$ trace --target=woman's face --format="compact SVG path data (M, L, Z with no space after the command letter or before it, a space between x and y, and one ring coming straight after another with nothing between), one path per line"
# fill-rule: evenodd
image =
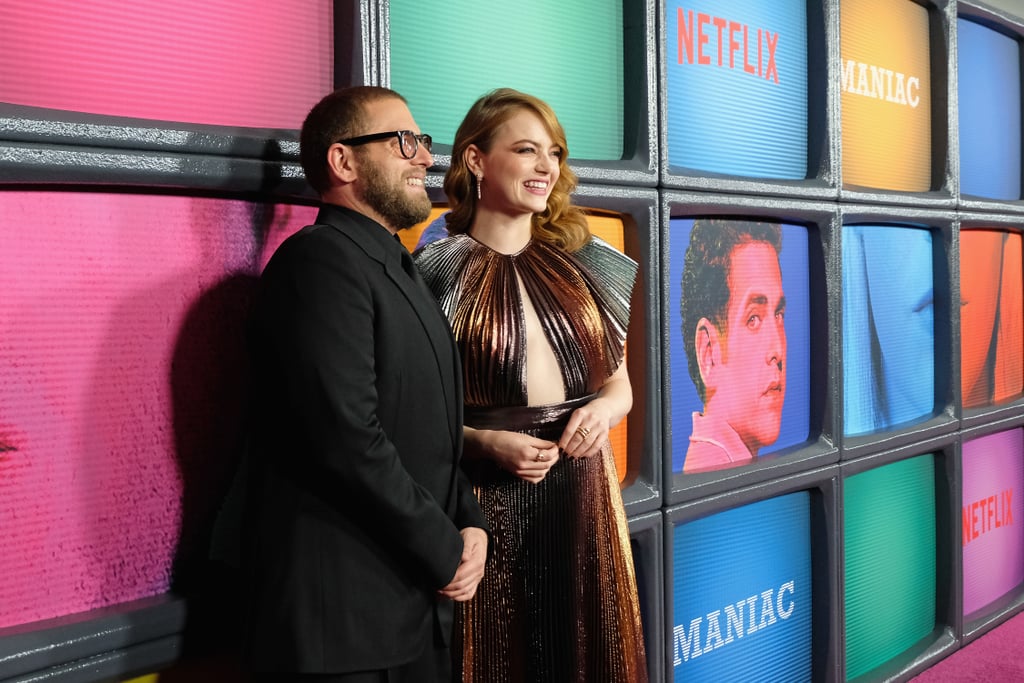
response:
M546 210L548 198L560 173L559 162L563 154L563 148L554 141L542 119L532 111L520 110L498 128L489 152L480 152L477 158L480 171L483 175L479 205L484 208L515 216L541 213Z

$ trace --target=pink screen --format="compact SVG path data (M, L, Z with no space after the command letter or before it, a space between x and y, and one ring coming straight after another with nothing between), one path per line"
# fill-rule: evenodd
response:
M199 198L111 194L0 192L0 526L3 536L0 564L0 627L68 614L166 592L176 552L206 551L200 543L238 450L243 401L244 321L256 275L282 238L315 218L315 208Z
M140 0L130 3L114 0L5 0L0 7L0 102L117 116L245 127L297 129L313 104L333 87L333 0L306 0L284 3L240 3L233 0Z
M1012 429L965 442L962 447L963 491L962 524L964 591L963 612L965 616L983 608L1024 582L1024 500L1024 430Z

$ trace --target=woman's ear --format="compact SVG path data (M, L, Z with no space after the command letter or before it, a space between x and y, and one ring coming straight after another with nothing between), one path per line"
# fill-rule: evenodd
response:
M480 149L474 144L469 144L463 154L463 159L468 169L473 175L478 176L483 173L483 155Z

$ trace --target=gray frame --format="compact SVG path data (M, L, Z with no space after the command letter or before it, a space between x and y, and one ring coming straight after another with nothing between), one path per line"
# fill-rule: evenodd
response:
M833 464L732 491L669 507L664 510L665 582L665 658L666 680L674 680L672 663L674 606L671 588L674 575L672 545L675 526L753 503L801 491L811 491L811 537L808 541L811 552L812 574L812 678L817 681L842 681L840 632L841 572L841 537L839 486L840 467Z
M959 306L952 306L955 292L959 292L959 241L955 223L948 214L936 210L905 207L843 206L840 210L841 225L860 223L884 223L928 228L933 236L933 260L935 313L935 415L906 427L897 427L863 436L845 436L842 424L842 411L838 410L840 423L837 430L842 448L842 459L846 460L953 432L959 427L958 410L960 392ZM842 353L842 309L840 304L835 317L837 323L836 336L840 340L839 353ZM842 264L842 243L840 239L836 245L838 263ZM840 373L837 379L841 387L844 380ZM838 277L841 283L841 266ZM840 390L839 401L844 396Z
M841 406L841 394L837 394L840 371L837 350L842 351L833 322L838 307L840 294L833 245L836 241L837 208L834 204L796 199L777 198L761 199L726 195L662 191L661 305L663 312L678 304L669 300L668 253L670 222L674 215L701 216L719 215L757 218L808 225L809 251L808 275L810 282L825 282L825 288L811 287L811 414L809 418L809 442L748 465L709 472L685 474L673 470L673 431L670 395L663 395L662 432L666 503L673 504L703 496L719 494L736 488L839 461L837 412ZM670 363L671 338L680 332L669 328L668 316L663 314L661 322L662 376L672 381ZM689 376L681 379L689 383Z
M774 196L791 196L815 199L836 199L838 195L838 88L836 84L838 59L838 0L807 0L808 34L808 141L807 176L804 180L757 179L703 172L669 165L667 144L668 110L665 94L667 80L665 60L659 61L658 72L660 169L660 186L668 188ZM659 45L664 46L668 40L665 14L668 0L657 0Z
M1016 40L1020 51L1021 71L1024 79L1024 17L1015 17L1006 10L996 8L975 0L960 0L956 7L956 19L964 19L976 22L1003 33ZM989 199L961 193L959 155L960 142L958 117L954 115L951 119L951 157L955 162L956 193L959 211L989 211L1009 213L1024 212L1024 175L1021 180L1022 186L1019 190L1021 199L1010 201ZM958 93L958 47L956 22L952 21L951 41L954 46L951 57L950 78L950 87L951 97L956 97ZM1022 105L1024 105L1024 87L1022 89ZM1024 149L1021 156L1024 160Z
M624 143L623 158L619 160L592 160L571 158L571 167L582 182L612 183L624 185L656 186L658 179L658 165L656 56L658 52L655 41L654 16L655 0L622 0L624 41ZM373 74L371 84L390 86L390 20L388 0L377 0L375 16L380 23L381 28L377 35L379 73ZM451 162L451 147L449 143L435 142L434 149L435 170L447 170Z
M837 532L842 540L838 567L840 584L845 585L845 535L843 509L844 482L848 477L889 464L931 452L935 458L936 538L936 625L930 633L907 650L880 666L854 679L850 683L866 683L870 681L906 681L952 653L960 646L961 620L959 613L962 596L961 564L958 559L960 544L960 489L957 434L945 434L877 453L857 460L841 463L838 492L839 512ZM839 672L842 680L846 680L845 629L845 596L839 601L840 647Z

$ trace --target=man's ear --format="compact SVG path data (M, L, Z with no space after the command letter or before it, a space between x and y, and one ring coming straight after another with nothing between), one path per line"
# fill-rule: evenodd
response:
M717 385L716 371L722 364L721 343L721 338L717 328L708 318L701 318L696 326L695 337L696 354L701 377L704 384L709 393L713 392Z
M357 175L352 149L339 143L335 143L328 149L327 160L329 174L333 176L341 183L348 183L352 182L356 179Z

